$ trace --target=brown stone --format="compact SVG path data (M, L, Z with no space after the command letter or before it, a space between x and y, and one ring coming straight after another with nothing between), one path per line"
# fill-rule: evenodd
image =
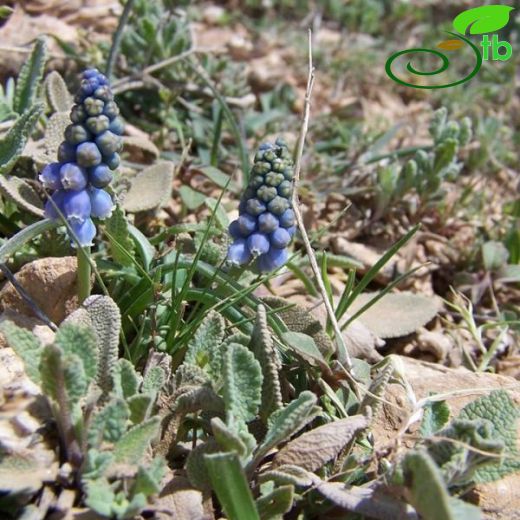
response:
M78 307L76 272L77 268L77 261L75 257L54 257L36 260L27 264L14 276L40 309L52 322L59 324L69 314ZM5 311L7 310L33 317L34 313L21 297L11 283L7 283L0 292L0 310Z

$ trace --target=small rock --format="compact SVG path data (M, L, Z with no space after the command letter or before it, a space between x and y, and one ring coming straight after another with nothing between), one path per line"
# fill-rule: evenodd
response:
M78 307L76 274L77 268L77 257L61 257L55 258L51 257L36 260L25 265L16 273L15 278L30 296L34 302L52 322L59 324L69 314ZM7 283L0 292L0 310L11 310L29 316L33 316L33 312L21 297L11 283Z

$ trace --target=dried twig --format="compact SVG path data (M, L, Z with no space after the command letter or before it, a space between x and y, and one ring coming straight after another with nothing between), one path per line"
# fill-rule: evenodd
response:
M298 146L295 156L294 179L293 208L299 228L310 263L312 269L330 321L334 330L337 349L338 360L353 374L352 362L344 342L341 330L330 302L328 298L327 293L315 255L303 222L303 218L299 207L298 186L300 179L300 174L304 143L308 128L310 114L311 96L315 78L312 57L312 32L309 28L309 72L305 97L303 118L298 141Z

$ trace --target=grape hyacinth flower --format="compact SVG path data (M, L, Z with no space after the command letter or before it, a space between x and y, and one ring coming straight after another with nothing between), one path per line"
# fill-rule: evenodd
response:
M255 156L249 184L242 196L239 207L239 217L229 225L229 232L234 241L228 249L227 261L236 265L243 265L254 261L254 267L261 272L273 271L285 264L288 258L288 247L296 230L294 212L292 208L293 180L293 162L289 151L284 141L279 138L274 145L270 143L263 143Z
M91 246L97 231L92 218L104 219L110 216L115 204L111 196L105 189L112 180L114 170L119 166L120 158L118 153L122 147L123 122L119 115L119 110L114 100L107 78L96 69L87 69L82 74L80 87L74 101L70 116L71 124L66 128L63 141L58 150L58 162L48 164L42 171L39 177L45 188L54 192L45 207L45 217L52 219L60 219L59 211L63 214L82 248Z

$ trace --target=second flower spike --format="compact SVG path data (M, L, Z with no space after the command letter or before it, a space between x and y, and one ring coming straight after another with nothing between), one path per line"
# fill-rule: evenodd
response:
M292 207L293 183L293 164L290 152L282 139L277 139L275 143L263 143L256 154L249 184L242 196L239 207L239 218L230 224L229 231L233 241L228 250L228 262L237 265L243 265L253 262L253 267L262 273L274 270L285 264L288 258L288 248L295 232L295 217Z

